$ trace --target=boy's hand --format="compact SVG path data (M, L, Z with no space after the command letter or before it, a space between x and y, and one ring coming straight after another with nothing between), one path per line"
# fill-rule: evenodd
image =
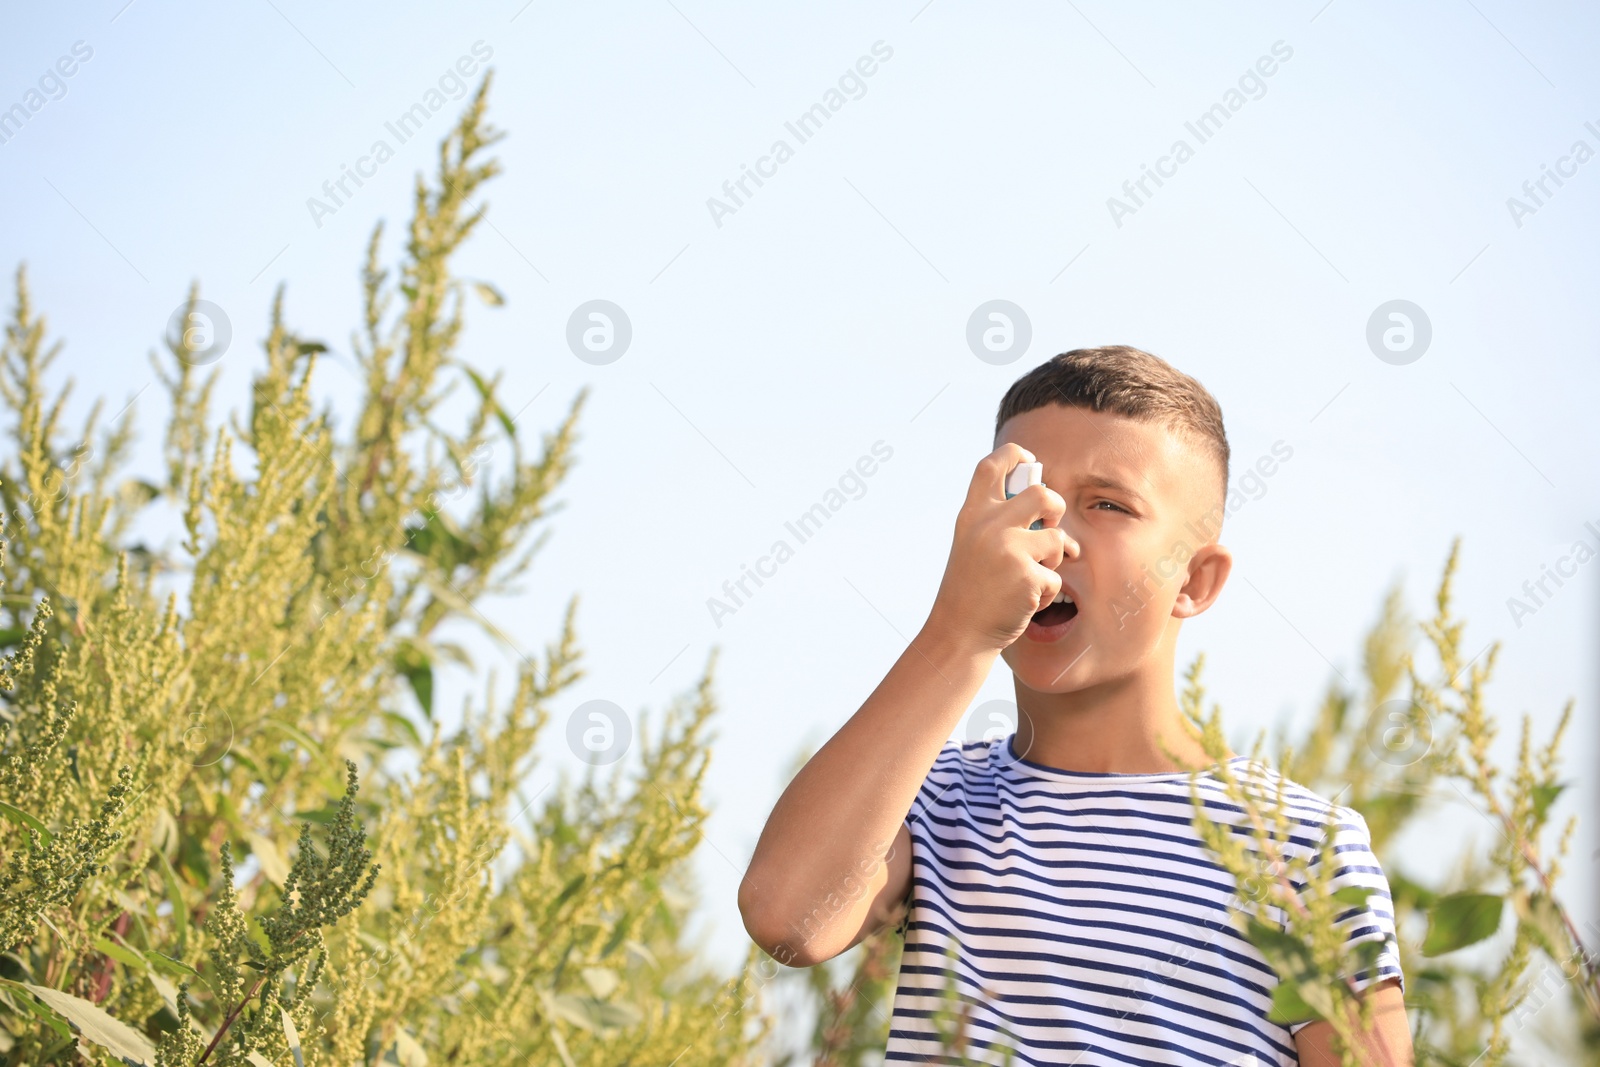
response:
M1019 445L1007 442L983 459L977 466L965 501L958 514L950 556L927 626L984 651L1002 651L1023 634L1033 613L1050 604L1062 586L1057 570L1069 549L1076 556L1079 546L1057 525L1065 512L1065 500L1044 484L1031 486L1008 500L1005 496L1005 476L1019 462L1035 462L1035 457ZM1028 529L1035 518L1044 521L1042 530Z

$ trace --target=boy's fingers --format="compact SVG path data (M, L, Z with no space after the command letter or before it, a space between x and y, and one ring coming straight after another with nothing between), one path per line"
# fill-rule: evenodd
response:
M1056 527L1065 513L1065 500L1057 493L1042 483L1028 487L1005 502L1009 524L1029 528L1034 520L1039 520L1044 528Z
M978 463L969 489L968 504L974 504L985 501L1005 501L1005 476L1019 463L1037 461L1032 453L1013 442L1008 442L997 448Z
M1057 526L1048 526L1040 530L1025 530L1030 556L1042 566L1053 571L1060 565L1069 554L1076 556L1078 552L1078 544Z
M1055 570L1050 560L1047 558L1038 562L1039 591L1034 611L1039 610L1049 605L1060 590L1062 585L1061 575Z

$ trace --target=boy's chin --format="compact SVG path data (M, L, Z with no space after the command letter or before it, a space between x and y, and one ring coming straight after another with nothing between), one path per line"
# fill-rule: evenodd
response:
M1036 692L1067 693L1088 687L1093 682L1091 657L1085 647L1069 647L1068 641L1053 645L1040 645L1023 636L1002 651L1002 657L1019 683Z

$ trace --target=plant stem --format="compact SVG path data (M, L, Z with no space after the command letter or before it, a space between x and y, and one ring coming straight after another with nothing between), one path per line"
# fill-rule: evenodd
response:
M257 978L255 982L239 1003L229 1013L206 1048L197 1062L197 1066L204 1063L223 1038L225 1034L264 983L268 977L264 974Z

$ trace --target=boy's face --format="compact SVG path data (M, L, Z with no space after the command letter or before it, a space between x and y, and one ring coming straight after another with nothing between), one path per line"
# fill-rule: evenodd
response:
M1075 555L1071 545L1057 572L1063 577L1063 589L1078 605L1078 613L1063 627L1042 627L1034 623L1001 654L1019 681L1036 692L1068 692L1153 669L1168 670L1180 619L1202 612L1217 596L1232 564L1228 550L1213 542L1220 522L1218 473L1214 461L1162 426L1074 406L1052 404L1013 416L1001 428L995 445L1013 441L1030 451L1043 465L1044 483L1063 497L1067 508L1059 524L1079 548Z

